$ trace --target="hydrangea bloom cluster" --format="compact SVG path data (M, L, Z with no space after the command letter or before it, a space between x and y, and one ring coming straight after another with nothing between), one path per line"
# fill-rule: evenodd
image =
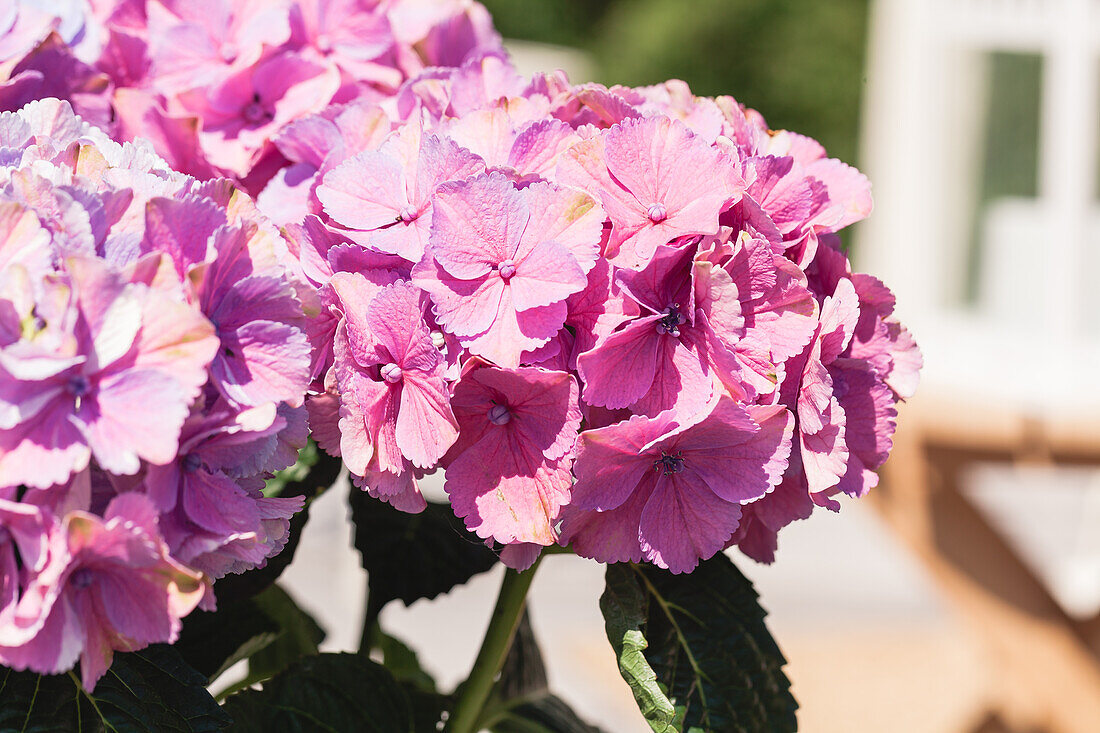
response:
M109 667L112 653L176 638L182 615L214 603L213 580L260 565L281 549L299 500L263 497L264 479L290 464L309 435L346 464L357 486L407 513L425 508L418 481L441 468L454 512L513 567L525 567L553 543L604 562L643 561L680 573L730 546L771 562L783 526L871 489L890 450L897 402L913 393L922 359L884 284L852 270L837 233L872 209L869 182L805 136L769 129L760 115L728 97L698 98L680 81L636 89L572 83L560 72L522 79L506 58L485 10L472 0L73 0L67 3L9 3L0 15L0 238L0 665L53 673L80 663L87 688Z
M52 674L71 668L79 657L84 684L89 690L108 667L114 652L176 639L182 617L200 604L213 607L213 579L261 565L281 549L302 499L265 498L261 491L272 472L292 464L307 438L305 397L311 364L301 295L313 296L286 273L287 243L247 197L223 179L203 183L173 171L145 145L118 144L78 117L64 100L46 99L0 115L0 665Z
M836 232L870 213L868 180L804 136L769 130L760 115L728 98L698 98L680 81L639 89L570 84L561 73L522 79L500 55L486 54L454 68L429 70L408 80L384 105L361 99L302 119L279 132L274 142L293 165L271 181L257 200L286 227L303 272L316 288L323 312L312 324L314 393L308 401L313 434L326 450L342 456L361 488L407 512L424 507L417 479L442 466L452 507L479 536L505 546L504 561L523 567L545 546L559 542L600 561L648 561L679 573L735 543L756 559L771 561L779 528L821 506L838 509L837 495L862 496L890 450L897 401L914 390L921 357L908 333L892 316L893 298L880 281L852 272Z
M336 103L358 100L379 101L391 98L405 80L432 67L457 65L473 55L500 50L500 40L484 7L470 0L70 0L48 4L50 13L34 2L8 2L0 23L0 58L10 70L8 80L0 84L0 109L14 110L33 98L54 97L70 100L79 113L123 140L145 137L174 169L203 179L226 175L256 188L287 163L270 141L275 132L292 121Z

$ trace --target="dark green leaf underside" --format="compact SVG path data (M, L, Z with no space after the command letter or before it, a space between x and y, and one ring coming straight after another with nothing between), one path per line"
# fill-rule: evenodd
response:
M467 530L447 504L429 503L426 510L418 514L404 513L353 488L350 500L355 528L355 545L361 554L363 567L368 573L371 606L375 613L391 600L400 599L407 605L421 598L433 598L491 568L497 560L496 555L478 538Z
M409 699L402 688L385 668L361 656L352 654L322 654L304 658L264 684L261 690L249 690L230 697L224 705L234 720L233 732L277 733L307 731L381 733L413 733L413 717Z
M172 732L187 733L211 733L225 729L231 721L205 689L205 677L187 665L174 649L166 645L155 645L134 653L116 653L112 667L98 683L93 694L87 695L78 686L75 675L40 676L33 673L0 669L0 731L22 731L40 733L59 731L116 731L120 733Z
M608 567L606 591L601 599L609 639L617 653L624 678L630 683L643 714L654 731L728 731L732 733L784 733L798 729L795 716L797 706L782 668L786 661L764 624L765 614L751 585L724 554L704 562L691 574L677 575L646 565L617 564Z

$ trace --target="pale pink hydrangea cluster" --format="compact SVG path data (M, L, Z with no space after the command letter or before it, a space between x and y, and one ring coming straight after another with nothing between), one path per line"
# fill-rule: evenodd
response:
M79 113L123 141L146 137L173 169L202 179L226 175L256 190L287 162L270 142L274 133L290 122L334 104L358 100L381 101L392 96L405 80L435 66L457 65L473 55L501 50L500 40L484 7L471 0L68 0L50 3L51 13L40 10L41 3L11 0L0 4L0 60L9 78L0 84L0 109L14 110L33 98L56 97L70 100Z
M66 99L105 133L77 120L64 102L40 101L0 117L0 665L56 673L81 658L85 685L93 685L116 651L176 637L180 616L213 599L211 579L260 565L281 547L298 500L263 498L263 479L291 463L308 434L347 465L358 487L406 512L426 507L417 481L441 468L454 512L516 568L531 564L543 547L559 543L602 562L645 561L682 573L733 544L758 560L771 561L782 526L872 488L890 449L898 401L914 392L921 358L883 283L851 270L837 233L871 211L869 182L807 137L769 130L760 115L728 97L696 98L682 81L642 88L572 85L561 72L522 79L509 63L484 8L466 0L72 0L44 14L35 2L0 4L0 110L48 96ZM257 194L255 204L220 175Z
M80 659L84 685L90 689L110 664L113 652L176 639L182 617L199 605L213 607L213 579L265 564L286 543L290 517L302 506L302 498L265 498L261 491L272 472L292 464L308 437L304 396L310 381L310 351L302 302L314 294L288 275L286 242L249 199L224 180L201 182L173 171L144 144L118 144L74 115L69 103L48 98L0 115L0 665L46 673L64 672Z
M504 561L522 568L545 546L560 542L597 561L648 561L680 573L734 543L756 559L771 561L779 528L821 506L838 509L837 494L860 496L872 487L890 448L898 400L912 393L921 359L911 337L894 319L891 293L873 277L852 273L836 233L871 211L868 180L804 136L769 130L759 115L728 98L696 98L681 81L639 89L569 84L561 73L524 80L500 55L488 54L451 69L428 69L380 105L361 99L296 121L274 138L291 165L260 194L259 205L284 223L306 277L316 286L324 310L312 324L314 393L308 401L313 435L327 451L342 456L359 487L407 512L425 507L417 479L442 466L452 508L478 536L505 546Z

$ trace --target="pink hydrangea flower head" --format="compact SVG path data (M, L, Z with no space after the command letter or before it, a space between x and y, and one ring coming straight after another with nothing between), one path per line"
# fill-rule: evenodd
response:
M389 91L395 91L404 78L402 72L393 66L389 58L392 48L396 42L383 4L373 0L296 0L291 16L301 43L307 44L318 54L339 68L345 77L356 82ZM358 92L357 85L353 85L352 94Z
M252 262L248 254L248 242L256 227L221 227L211 238L216 257L209 263L191 271L190 276L196 287L201 308L215 326L221 343L211 367L212 381L222 394L239 406L256 406L267 402L300 405L309 382L311 349L307 337L300 325L304 317L301 304L292 286L278 270L266 270Z
M587 286L586 275L596 262L604 215L598 204L582 192L538 182L520 190L502 174L494 173L441 187L437 194L431 237L425 258L412 270L413 281L431 295L437 320L446 330L457 335L468 349L506 367L517 367L522 353L547 343L562 326L567 315L566 298Z
M150 43L149 54L156 83L162 91L170 93L218 83L235 70L253 65L260 60L266 48L275 48L290 38L289 3L284 0L248 0L231 2L223 0L150 0L146 4L147 30Z
M452 404L460 427L459 438L442 462L446 470L446 489L456 514L465 519L467 527L482 537L491 537L505 544L520 542L548 545L557 540L554 528L561 507L570 501L572 450L581 418L578 402L579 387L570 374L529 367L508 369L472 364L456 386Z
M243 178L257 165L271 138L279 129L293 120L322 109L332 98L340 85L337 70L288 51L235 72L214 86L190 89L174 97L176 111L202 119L202 128L199 137L204 153L217 167Z

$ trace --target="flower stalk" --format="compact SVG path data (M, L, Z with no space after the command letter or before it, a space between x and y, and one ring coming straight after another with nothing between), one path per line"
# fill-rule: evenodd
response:
M449 733L475 733L481 714L488 699L498 674L509 652L525 606L527 594L541 558L527 570L520 573L507 568L482 645L468 678L459 691L459 696L445 729Z

